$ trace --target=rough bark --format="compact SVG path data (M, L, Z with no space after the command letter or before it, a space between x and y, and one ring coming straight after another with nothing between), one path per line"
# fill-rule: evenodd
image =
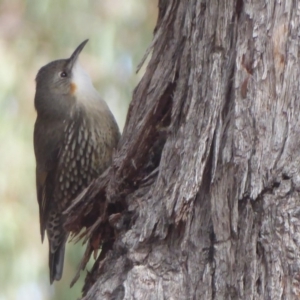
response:
M113 160L111 168L83 192L69 211L68 228L77 234L83 226L87 226L86 238L88 242L87 256L101 245L102 251L88 277L84 289L84 299L298 299L300 295L300 204L299 200L300 182L300 138L299 31L300 1L225 0L160 0L158 20L151 49L151 58L145 74L134 92L122 138Z

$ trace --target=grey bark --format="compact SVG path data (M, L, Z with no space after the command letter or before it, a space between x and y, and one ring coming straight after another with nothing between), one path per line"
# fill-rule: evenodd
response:
M151 58L144 77L134 92L121 142L115 154L112 167L83 193L69 212L69 228L76 233L83 226L89 226L85 237L89 240L87 257L97 245L102 245L102 252L86 280L84 299L300 299L300 293L300 171L299 69L300 1L226 0L160 0L158 20L151 47ZM90 224L84 221L84 215L89 216ZM92 212L100 212L92 217Z

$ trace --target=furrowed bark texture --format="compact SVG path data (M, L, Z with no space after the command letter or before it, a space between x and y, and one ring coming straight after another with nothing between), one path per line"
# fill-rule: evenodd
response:
M158 20L151 49L151 58L146 73L134 92L121 142L115 154L112 167L83 193L69 211L69 227L76 233L86 223L84 219L87 215L90 251L101 244L103 250L86 281L83 299L300 299L300 293L300 144L299 28L300 6L299 1L201 0L160 0Z

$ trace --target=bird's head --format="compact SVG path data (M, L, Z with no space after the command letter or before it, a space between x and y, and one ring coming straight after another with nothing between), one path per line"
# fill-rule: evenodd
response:
M94 88L90 78L80 65L78 59L80 53L88 41L87 39L80 44L68 59L62 59L53 61L42 67L39 71L36 77L36 88L35 105L37 112L50 110L48 111L70 108L77 100L81 100L87 98L87 95L93 92Z

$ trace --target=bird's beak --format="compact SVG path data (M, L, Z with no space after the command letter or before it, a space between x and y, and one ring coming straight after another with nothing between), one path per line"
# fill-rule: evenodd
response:
M68 64L68 68L70 71L73 67L78 58L79 55L84 47L88 41L88 39L84 41L78 46L69 59Z

